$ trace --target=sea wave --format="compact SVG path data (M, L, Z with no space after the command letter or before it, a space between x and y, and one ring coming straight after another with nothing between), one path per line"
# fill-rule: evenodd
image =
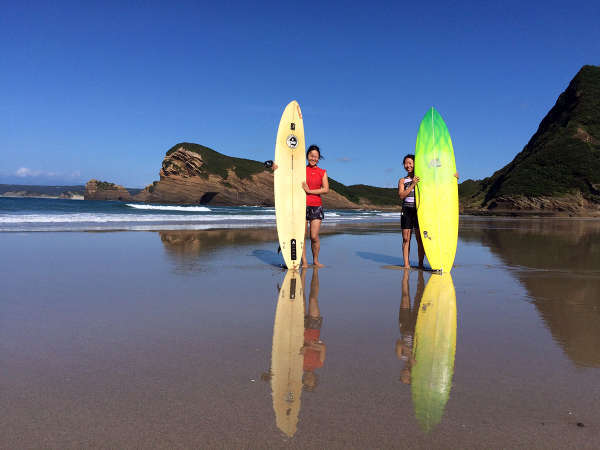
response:
M158 222L162 223L181 222L197 222L244 221L260 221L275 220L274 215L191 215L187 216L147 214L146 215L126 214L102 214L80 213L78 214L43 214L45 215L33 214L11 215L0 216L0 223L82 223L131 222Z
M174 206L156 205L136 204L132 204L128 203L126 206L137 209L142 210L149 210L172 211L195 212L209 212L212 210L208 208L200 206Z

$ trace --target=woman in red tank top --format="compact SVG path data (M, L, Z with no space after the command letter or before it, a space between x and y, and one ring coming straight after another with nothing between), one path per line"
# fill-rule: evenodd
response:
M321 157L319 146L312 145L308 148L307 155L308 164L306 168L306 182L302 184L307 195L306 202L307 205L306 210L306 231L305 236L310 236L313 259L313 264L317 267L323 267L318 258L320 250L320 241L319 234L321 223L324 218L321 195L325 194L329 192L329 184L326 170L322 169L317 166ZM306 256L306 244L303 248L302 263L302 267L308 267Z

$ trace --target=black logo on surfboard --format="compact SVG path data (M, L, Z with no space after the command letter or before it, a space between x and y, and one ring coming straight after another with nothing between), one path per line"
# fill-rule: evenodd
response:
M288 147L294 149L296 148L298 144L298 140L296 136L292 134L291 134L287 137L286 142Z

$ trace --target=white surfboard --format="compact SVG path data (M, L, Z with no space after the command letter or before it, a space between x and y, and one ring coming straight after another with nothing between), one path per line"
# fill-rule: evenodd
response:
M296 269L300 266L304 243L306 215L306 194L302 187L302 183L306 180L306 167L304 131L302 115L299 105L295 100L286 106L281 118L277 135L274 160L278 167L274 174L274 193L277 229L281 251L286 265L288 269Z

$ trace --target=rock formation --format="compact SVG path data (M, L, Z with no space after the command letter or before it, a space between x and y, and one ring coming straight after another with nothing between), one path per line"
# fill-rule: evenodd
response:
M230 157L198 144L180 143L169 150L164 159L159 173L160 179L133 196L122 187L113 184L91 180L86 186L86 199L135 201L155 203L204 204L227 206L251 205L256 206L270 206L274 205L273 173L260 162L246 159ZM366 186L345 186L331 179L331 188L329 193L323 197L324 207L337 209L360 208L398 208L396 190Z
M134 199L129 192L123 186L115 185L117 184L91 179L85 186L84 200L108 200L131 201Z

